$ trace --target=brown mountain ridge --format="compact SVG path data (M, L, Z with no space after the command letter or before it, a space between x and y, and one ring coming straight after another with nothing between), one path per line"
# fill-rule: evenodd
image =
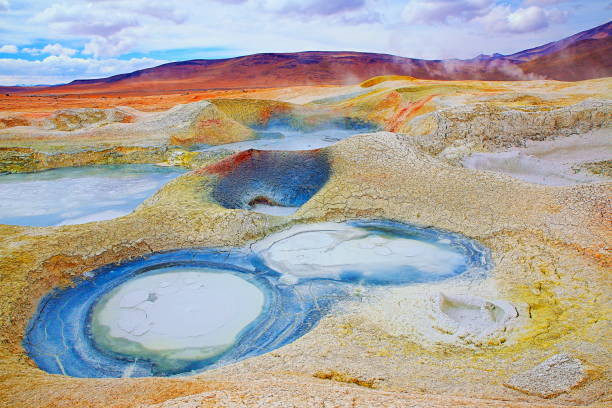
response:
M548 79L566 81L573 81L612 76L612 21L561 40L509 55L483 55L467 60L423 60L384 54L354 52L314 51L290 53L265 53L225 59L207 60L202 59L168 63L155 67L99 79L76 80L68 84L48 87L24 87L19 90L34 94L78 94L149 91L159 92L218 89L262 88L307 85L336 85L356 83L378 75L406 75L424 79L471 80L519 80ZM19 92L16 87L0 87L1 92Z

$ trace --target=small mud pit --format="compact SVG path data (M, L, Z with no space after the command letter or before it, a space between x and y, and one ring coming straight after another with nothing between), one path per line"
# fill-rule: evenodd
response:
M328 160L324 153L317 150L289 152L249 150L232 156L208 168L207 172L219 175L219 180L212 192L212 198L224 207L231 209L245 209L275 215L289 215L295 212L315 194L320 190L330 177L330 168Z

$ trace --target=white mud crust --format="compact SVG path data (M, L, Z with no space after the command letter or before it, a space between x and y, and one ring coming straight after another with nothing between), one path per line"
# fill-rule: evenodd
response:
M504 335L506 327L510 320L519 316L516 309L511 303L501 300L488 300L477 296L457 295L447 295L440 293L432 298L434 328L457 338L458 341L470 344L480 344L490 342L505 342Z
M606 178L593 174L581 167L584 163L612 160L612 129L600 129L588 133L542 141L528 141L525 147L516 147L504 151L489 153L475 153L463 159L463 165L468 168L502 173L527 182L555 186L564 186L585 183L606 181Z

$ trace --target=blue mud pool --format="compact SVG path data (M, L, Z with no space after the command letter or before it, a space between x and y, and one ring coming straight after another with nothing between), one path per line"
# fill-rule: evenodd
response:
M107 165L103 166L70 167L50 170L34 173L10 174L0 174L0 224L35 226L51 226L75 224L111 219L128 214L147 198L151 196L165 184L186 171L181 169L148 165Z
M76 281L73 287L54 290L42 299L35 315L31 320L24 341L25 349L40 368L50 373L81 377L136 377L187 374L222 366L265 353L292 342L312 329L337 302L348 300L368 287L381 287L447 279L463 274L477 276L485 274L492 267L488 250L477 243L458 234L387 221L350 221L342 223L325 223L297 225L242 248L222 249L201 248L153 254L135 261L103 267Z
M319 152L252 151L248 159L236 164L229 173L220 178L212 192L212 197L220 204L226 208L239 208L277 215L288 215L294 212L320 190L330 177L330 167L326 155Z

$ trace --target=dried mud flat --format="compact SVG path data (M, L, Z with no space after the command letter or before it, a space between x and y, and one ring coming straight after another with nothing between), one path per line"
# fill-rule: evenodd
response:
M119 163L162 163L194 170L171 181L128 216L87 224L39 228L0 225L0 358L0 400L4 406L178 407L365 406L607 406L610 401L610 292L611 184L603 172L569 186L551 186L523 181L501 172L464 168L465 159L475 154L494 154L539 143L563 143L591 132L610 136L610 79L572 83L537 81L527 82L444 82L395 77L377 78L355 86L257 91L260 99L221 100L171 108L183 112L179 140L198 142L201 132L249 141L253 127L282 114L299 124L326 121L334 117L375 124L381 131L359 134L310 154L323 155L329 166L329 180L293 214L285 218L221 206L213 197L225 169L245 160L245 154L195 152L187 141L177 145L176 129L163 113L143 114L126 109L136 119L79 112L70 117L71 131L28 119L28 112L13 112L0 136L3 171L18 172L65 166ZM339 303L311 331L290 344L265 354L192 376L145 378L78 378L44 373L26 355L22 343L28 322L43 294L98 267L179 248L241 246L296 225L356 219L385 219L460 233L491 249L493 269L484 275L462 275L448 280L395 287L373 287ZM611 160L602 153L597 164ZM147 129L157 123L153 138Z

